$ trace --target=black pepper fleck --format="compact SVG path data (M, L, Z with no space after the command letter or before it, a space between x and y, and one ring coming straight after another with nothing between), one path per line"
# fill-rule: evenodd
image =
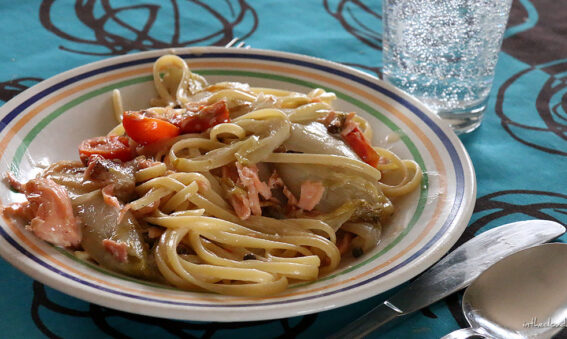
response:
M364 252L363 251L360 247L355 247L354 249L353 247L352 253L353 257L357 258L363 255Z
M254 254L252 253L246 253L248 254L244 255L243 260L255 260L256 258Z

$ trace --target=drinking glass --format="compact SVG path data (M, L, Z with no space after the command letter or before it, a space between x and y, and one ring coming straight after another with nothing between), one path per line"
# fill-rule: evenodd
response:
M477 128L481 123L494 77L494 72L511 6L512 0L383 0L383 22L384 26L383 49L383 79L414 96L435 112L440 117L449 123L457 134L470 132Z

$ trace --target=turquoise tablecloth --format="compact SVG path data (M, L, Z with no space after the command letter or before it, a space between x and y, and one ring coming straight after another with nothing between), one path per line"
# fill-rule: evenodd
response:
M380 77L381 65L381 1L347 0L290 1L230 0L221 1L175 0L165 1L57 0L13 1L1 0L0 7L2 50L0 60L0 100L6 101L26 88L65 70L115 55L173 46L224 45L236 36L254 47L312 55L353 66ZM477 170L478 194L475 212L469 226L459 242L505 222L534 218L552 219L567 224L567 25L564 19L567 7L562 0L515 0L485 121L477 132L461 137ZM61 337L65 338L134 337L299 337L304 338L319 337L332 333L386 298L384 294L353 305L317 314L271 321L223 324L172 321L119 312L75 299L32 280L0 259L0 338ZM456 294L373 335L386 338L436 338L467 324L460 312L460 294Z

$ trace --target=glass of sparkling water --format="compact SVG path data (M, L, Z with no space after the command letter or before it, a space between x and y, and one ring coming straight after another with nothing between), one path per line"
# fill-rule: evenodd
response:
M383 21L384 29L383 46L384 80L409 93L418 99L449 123L457 134L470 132L477 128L481 123L494 77L494 73L511 5L512 0L383 0Z

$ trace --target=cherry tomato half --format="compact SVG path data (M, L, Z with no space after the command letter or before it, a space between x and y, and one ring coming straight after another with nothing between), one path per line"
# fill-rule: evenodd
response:
M128 111L123 114L123 119L122 123L127 135L140 144L149 144L175 137L180 133L180 128L163 119L146 116L142 113L133 111Z
M117 159L124 161L132 160L135 156L134 150L130 143L129 138L124 136L102 136L84 140L79 147L79 152L80 158L84 163L88 163L88 158L92 155L99 155L106 159L112 160Z
M357 127L347 134L343 136L343 138L349 147L366 163L374 167L378 165L380 157L376 151L372 147L366 139L360 129Z

